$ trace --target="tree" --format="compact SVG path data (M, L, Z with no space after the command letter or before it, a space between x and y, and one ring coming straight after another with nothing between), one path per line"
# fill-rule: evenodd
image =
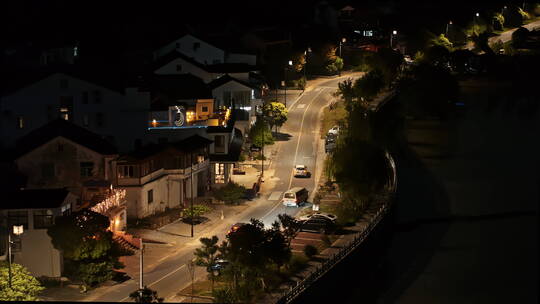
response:
M271 131L267 124L262 117L258 117L255 123L251 128L248 135L251 142L256 146L261 147L264 145L270 145L274 143L274 139L272 135Z
M373 53L371 56L367 57L367 63L371 71L375 70L379 70L383 77L384 84L388 85L394 80L397 75L404 60L402 55L398 51L388 48L381 48L377 53Z
M87 286L92 286L108 280L112 278L114 273L113 269L123 268L125 266L118 260L121 254L117 244L112 237L112 232L108 230L110 223L108 217L87 209L65 216L60 216L55 218L55 225L48 228L47 234L51 237L53 246L57 249L62 251L65 262L65 271L70 274L82 280Z
M363 77L356 80L354 86L354 92L356 97L367 101L372 100L381 90L384 86L384 82L382 72L378 70L373 70L369 72Z
M353 82L351 78L349 78L341 82L338 83L338 88L334 94L332 94L336 97L341 97L345 102L345 107L349 112L352 106L353 100L355 97L355 91L353 87Z
M274 101L264 105L263 110L263 114L265 118L268 122L271 128L275 126L277 133L277 128L282 126L287 120L288 111L284 104Z
M290 243L294 238L298 232L302 224L293 217L289 215L284 213L285 214L278 214L278 219L279 221L277 223L280 227L281 232L284 236L287 242L287 245L290 246Z
M520 27L512 33L512 46L515 48L519 48L523 47L526 41L529 34L530 33L528 29L524 27Z
M496 30L500 30L502 31L504 29L505 19L503 15L504 14L499 13L495 13L493 17L494 21L494 29Z
M200 242L202 243L202 247L196 249L194 254L196 258L194 263L198 266L206 267L207 272L208 272L211 279L212 287L212 293L214 290L214 279L215 279L212 267L216 262L216 254L218 250L218 237L214 235L212 238L200 238Z
M304 247L304 254L310 259L318 253L318 249L314 246L310 244L309 244Z
M39 281L31 275L25 267L19 264L13 263L11 264L12 278L12 288L9 287L9 265L5 260L0 263L0 301L38 301L38 294L44 290Z
M215 198L223 201L227 204L239 204L240 200L245 196L246 191L245 187L233 182L230 182L226 185L216 190L214 193Z
M208 212L212 210L211 208L205 205L195 204L197 205L193 205L193 208L189 207L187 207L182 210L182 214L184 219L189 219L191 222L192 218L194 222L198 222L203 214Z
M131 293L129 296L132 299L137 303L162 303L164 299L163 298L159 298L156 291L144 286L144 288L143 289L139 289Z
M430 46L435 46L435 45L444 47L448 50L451 51L453 47L453 43L443 34L440 34L440 35L433 38L430 42Z

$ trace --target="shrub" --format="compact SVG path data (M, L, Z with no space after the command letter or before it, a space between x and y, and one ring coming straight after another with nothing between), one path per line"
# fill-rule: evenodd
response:
M329 235L323 234L321 237L321 239L325 245L329 247L332 246L332 242L328 236Z
M220 288L216 289L212 292L213 300L214 303L234 303L236 302L236 298L233 291L230 288L226 287L224 288Z
M307 264L308 260L305 256L297 255L293 255L286 267L289 271L291 275L298 272L304 268Z
M245 196L246 192L246 188L240 185L233 182L229 182L228 184L221 188L217 189L214 193L215 198L223 201L227 204L239 204L240 200Z
M318 249L314 246L309 244L305 246L303 251L306 256L311 259L311 258L317 254L318 254Z

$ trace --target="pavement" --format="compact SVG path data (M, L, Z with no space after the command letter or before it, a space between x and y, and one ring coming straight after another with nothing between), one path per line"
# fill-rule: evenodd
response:
M214 205L214 210L205 215L206 221L194 227L194 236L191 238L191 226L179 220L155 230L141 229L129 232L142 238L145 246L143 258L144 285L158 291L158 295L165 298L165 302L180 302L187 299L176 294L191 283L189 279L190 275L185 263L193 258L193 250L200 246L199 238L216 235L222 240L229 227L237 222L245 222L252 218L258 218L269 226L281 212L294 216L299 212L300 208L285 208L279 201L281 194L292 186L305 186L313 196L317 179L321 172L324 149L319 136L321 109L333 100L332 94L337 87L337 82L348 77L355 77L361 74L344 72L341 77L332 77L309 80L305 90L287 90L287 97L289 112L289 120L279 131L290 136L287 140L278 141L273 145L265 147L265 154L269 160L265 164L264 182L261 186L260 196L239 206ZM123 270L133 279L118 284L107 282L101 286L81 294L76 285L68 285L62 288L50 288L42 293L41 299L47 301L66 301L115 302L130 301L128 295L139 287L140 255L138 251L134 256L121 257L126 266ZM300 160L316 173L312 179L292 179L292 165ZM255 170L248 170L244 178L248 179L258 177L259 171L255 165ZM206 277L206 271L200 267L196 267L194 277L197 279ZM278 91L277 99L285 98L284 91Z
M503 32L499 35L492 37L489 38L488 41L489 44L492 44L498 41L505 43L511 40L512 38L512 33L518 29L519 28L514 28ZM522 26L526 28L530 31L540 28L540 20L538 20ZM470 40L465 47L465 48L469 50L473 50L474 48L474 43Z

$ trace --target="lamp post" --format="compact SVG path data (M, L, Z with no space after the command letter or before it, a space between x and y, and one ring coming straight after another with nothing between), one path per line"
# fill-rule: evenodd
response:
M448 37L449 26L452 25L452 21L450 20L446 25L445 37L446 35L447 39Z
M140 271L139 289L139 293L141 300L143 296L144 283L143 282L143 263L144 245L141 237L140 242L140 259L139 263Z
M345 43L346 42L346 38L342 38L339 43L339 56L341 60L342 58L342 43ZM341 76L341 69L339 69L339 76Z
M8 261L9 259L8 268L9 284L9 288L12 289L12 272L11 268L12 260L12 252L11 247L13 243L11 240L11 233L8 229ZM20 226L13 226L13 234L20 236L24 231L24 229L23 225L18 225Z
M288 65L287 64L284 70L284 102L285 108L287 105L287 74L288 66L293 66L292 65L292 60L288 60Z
M191 235L192 239L194 236L194 232L193 215L193 202L194 198L193 191L193 151L191 151L190 154L190 162L191 160L190 167L190 174L191 176L190 181L190 192L191 196L190 205L190 209L191 217L190 215L191 229Z
M474 21L473 34L477 33L476 32L477 26L478 28L477 21L478 16L479 18L479 13L477 12L475 15Z
M390 47L392 50L393 46L393 38L396 34L397 36L397 30L393 30L391 35L390 36Z

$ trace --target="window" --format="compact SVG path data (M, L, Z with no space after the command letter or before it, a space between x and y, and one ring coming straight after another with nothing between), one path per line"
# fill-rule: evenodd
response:
M199 42L195 42L194 44L193 42L193 50L195 50L195 51L200 48L200 43Z
M8 221L9 229L12 230L11 226L19 225L23 225L24 229L28 229L28 213L25 209L20 211L8 211Z
M181 71L182 69L182 65L178 64L176 66L176 71Z
M59 152L63 152L64 150L64 145L61 143L60 142L57 146L57 151Z
M215 166L215 182L216 184L220 184L225 183L225 178L224 171L225 173L224 164L222 163L216 163Z
M89 92L86 91L82 92L81 99L81 100L83 104L88 104L89 99L88 97L88 93Z
M203 112L207 113L208 111L208 107L207 106L203 106L202 108L202 112Z
M123 166L118 166L118 171L117 169L118 174L118 178L130 178L134 177L134 167L131 165L121 165Z
M92 163L94 162L80 162L80 173L81 177L89 177L93 176L93 172L92 174L94 164Z
M67 216L71 214L71 205L69 204L65 205L64 204L61 208L61 212L63 216ZM78 202L77 204L80 205L80 203ZM79 202L81 200L78 199Z
M17 119L17 128L19 129L23 129L24 127L24 121L23 116L18 116Z
M63 89L67 89L68 87L68 80L66 79L60 79L60 88Z
M93 92L94 102L96 104L100 104L102 101L102 95L100 91L96 90Z
M71 120L72 116L73 102L73 97L71 96L61 96L60 99L60 103L59 116L63 119L67 120Z
M48 209L49 210L34 210L33 213L34 229L42 229L47 228L53 225L54 223L54 216L52 211Z
M83 126L88 126L89 124L89 118L88 114L84 114L83 117Z
M149 190L148 190L147 194L147 198L148 204L152 203L153 201L153 189Z
M104 113L99 112L97 113L96 114L96 123L98 127L100 127L104 126L105 122Z
M225 153L225 136L223 135L216 135L214 138L214 149L215 153Z
M180 43L178 42L177 41L175 45L176 49L179 49L180 47Z
M55 168L54 163L44 163L41 165L42 177L43 178L50 178L55 176Z

